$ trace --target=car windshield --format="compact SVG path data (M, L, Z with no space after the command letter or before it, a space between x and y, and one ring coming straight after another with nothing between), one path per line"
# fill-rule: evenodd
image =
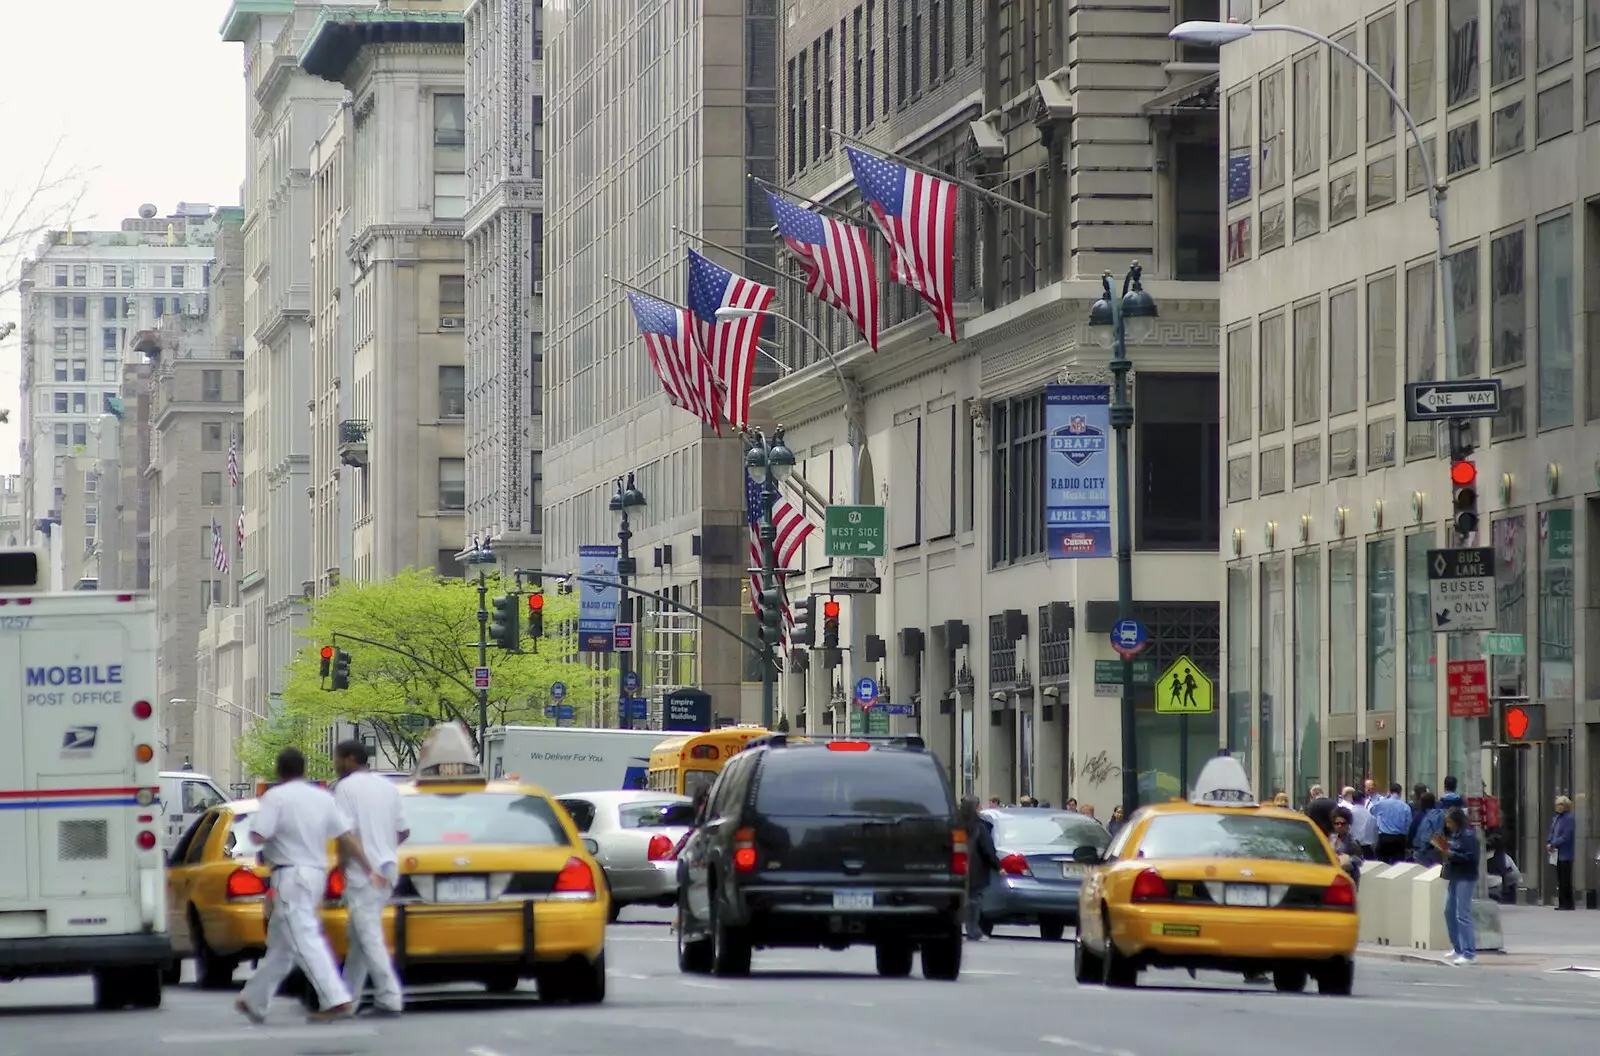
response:
M1331 863L1327 849L1309 820L1233 813L1184 813L1154 817L1137 845L1137 856L1144 859L1199 858L1244 858L1326 865Z
M1081 845L1089 845L1102 852L1110 842L1110 834L1098 822L1083 815L1068 812L1042 813L1035 814L1001 814L996 817L995 841L998 846L1019 848L1044 847L1070 851Z
M539 846L561 846L570 843L550 801L541 796L510 793L476 792L472 793L423 793L405 797L405 815L410 831L407 846L438 844L515 844Z
M756 811L767 817L805 817L855 815L948 817L952 812L951 801L937 765L928 755L887 751L837 752L807 747L770 751L762 765L756 802Z
M638 828L659 827L668 823L662 816L667 808L678 805L681 801L675 799L658 801L629 803L619 806L619 828Z

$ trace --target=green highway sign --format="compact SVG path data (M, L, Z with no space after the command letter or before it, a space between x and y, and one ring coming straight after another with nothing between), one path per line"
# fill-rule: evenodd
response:
M1525 644L1523 635L1508 633L1484 633L1481 638L1481 646L1482 652L1488 655L1520 656L1525 654Z
M1122 680L1123 661L1117 660L1095 660L1094 665L1094 683L1103 685L1120 684ZM1153 684L1155 679L1154 659L1140 658L1133 661L1135 685L1147 686Z
M886 556L885 508L881 506L829 506L826 511L825 534L825 556L877 558Z

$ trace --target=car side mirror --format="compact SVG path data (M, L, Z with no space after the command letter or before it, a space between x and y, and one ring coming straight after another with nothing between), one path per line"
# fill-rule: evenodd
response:
M1081 864L1097 864L1103 861L1102 853L1095 847L1089 844L1082 844L1073 849L1072 860Z
M597 841L591 838L585 837L582 840L583 848L591 855L598 855L600 847Z

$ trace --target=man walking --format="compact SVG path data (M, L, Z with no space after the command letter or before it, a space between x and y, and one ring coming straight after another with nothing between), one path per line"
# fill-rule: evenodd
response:
M344 900L347 911L349 945L342 978L354 1001L358 1003L370 977L375 990L374 1015L395 1017L402 1013L403 999L400 981L385 941L382 914L398 876L398 847L409 835L400 794L392 782L368 770L369 753L362 742L348 739L337 746L334 760L339 779L334 790L334 801L349 819L373 869L386 880L381 887L357 870L347 876Z
M1370 805L1369 809L1377 824L1377 854L1379 859L1389 864L1395 864L1405 859L1409 846L1408 840L1411 829L1412 809L1403 797L1403 787L1398 783L1391 783L1388 796L1378 798Z
M327 882L327 843L336 840L342 857L354 861L364 874L374 871L349 822L328 791L305 781L306 758L293 747L281 750L275 763L279 783L265 793L250 824L250 834L271 869L271 896L266 951L234 1006L255 1024L263 1023L274 994L297 964L317 991L321 1009L309 1017L316 1022L346 1017L353 1009L352 999L337 970L318 915ZM380 874L371 878L374 884L387 885L387 879Z

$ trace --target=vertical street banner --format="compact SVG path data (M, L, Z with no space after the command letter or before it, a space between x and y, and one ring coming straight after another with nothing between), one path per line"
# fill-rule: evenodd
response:
M1112 556L1109 479L1110 469L1110 385L1049 385L1045 392L1046 461L1044 502L1050 559L1104 558Z
M614 631L620 612L620 591L617 587L580 581L578 638L580 650L588 652L611 652L614 648ZM618 579L619 552L617 544L605 545L582 545L578 549L580 575L614 581Z

